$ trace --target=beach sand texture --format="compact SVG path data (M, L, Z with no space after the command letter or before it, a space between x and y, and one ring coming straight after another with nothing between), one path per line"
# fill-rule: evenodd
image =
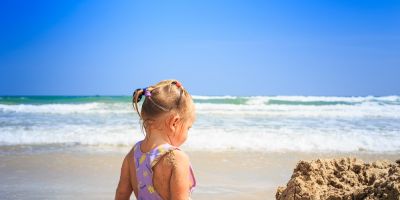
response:
M124 155L129 149L123 148L116 151L101 152L80 150L72 151L56 151L50 152L28 153L26 149L22 152L14 147L10 150L2 146L0 158L0 175L2 182L0 186L0 199L113 199L115 191L119 178L119 171ZM251 200L264 199L275 199L275 193L278 185L285 185L289 179L294 167L299 160L311 160L317 158L328 158L344 156L356 156L366 161L385 159L393 161L399 156L388 154L376 154L362 153L352 154L348 153L336 154L290 153L265 153L224 151L226 152L211 152L189 151L189 155L193 164L198 183L198 186L191 197L196 200L217 199L224 200L247 199Z
M400 199L400 159L395 163L383 160L370 163L366 163L359 159L346 157L338 159L319 159L312 161L300 161L295 168L292 176L286 187L279 187L276 194L276 200L315 199L328 199L361 200L365 199L370 200L376 199L385 200L395 200Z

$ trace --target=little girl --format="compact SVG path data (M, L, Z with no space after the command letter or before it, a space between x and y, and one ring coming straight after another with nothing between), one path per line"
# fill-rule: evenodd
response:
M155 85L142 89L137 89L133 95L133 105L141 120L146 134L144 139L136 143L124 159L121 169L120 180L116 192L115 199L129 199L132 192L133 191L138 200L187 200L196 184L194 176L188 156L178 148L186 141L188 131L191 127L195 119L194 104L190 95L178 81L174 80L162 81ZM138 104L144 95L144 99L140 113L139 111Z

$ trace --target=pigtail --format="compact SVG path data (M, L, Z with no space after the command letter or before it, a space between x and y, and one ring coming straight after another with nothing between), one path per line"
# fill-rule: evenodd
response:
M141 99L144 93L144 90L142 89L136 89L133 94L133 98L132 100L133 106L136 111L138 114L140 118L141 120L142 118L142 117L139 111L138 102L140 102Z

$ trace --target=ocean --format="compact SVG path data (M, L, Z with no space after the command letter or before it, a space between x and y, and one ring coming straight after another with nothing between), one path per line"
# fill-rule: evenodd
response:
M196 106L197 119L189 133L189 138L183 146L184 149L197 151L288 152L355 152L400 153L400 96L388 96L376 97L372 96L358 97L305 96L193 96ZM1 96L0 101L0 147L29 146L39 146L44 149L83 147L88 147L97 149L130 146L145 136L140 126L138 117L132 106L131 97L127 96Z

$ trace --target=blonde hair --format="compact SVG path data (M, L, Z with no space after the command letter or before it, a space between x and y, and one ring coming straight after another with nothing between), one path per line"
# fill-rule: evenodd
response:
M181 115L181 118L184 118L190 111L191 105L193 101L191 96L178 80L163 80L155 85L140 89L135 90L132 101L134 109L138 114L142 122L142 126L146 128L145 124L149 120L154 120L163 114L174 111ZM145 96L140 112L139 110L138 101L139 103L143 96Z

